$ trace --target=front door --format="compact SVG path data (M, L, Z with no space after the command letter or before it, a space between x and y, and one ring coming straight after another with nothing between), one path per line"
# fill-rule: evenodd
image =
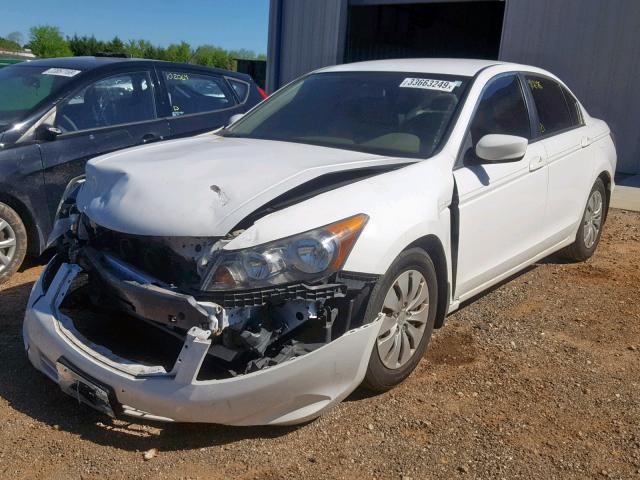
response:
M73 94L59 105L46 121L62 132L53 140L40 143L44 167L44 178L50 213L53 216L66 186L71 179L84 174L85 163L91 158L114 151L162 139L169 135L167 120L158 118L156 111L155 87L151 71L143 68L109 75L92 82Z
M466 143L454 174L459 200L459 240L455 298L461 300L469 298L495 282L497 278L508 274L539 253L547 195L548 178L545 148L540 142L530 143L524 158L506 163L490 163L480 160L475 154L475 145L486 134L505 134L531 138L530 120L521 82L517 74L506 74L494 78L487 84L470 125Z

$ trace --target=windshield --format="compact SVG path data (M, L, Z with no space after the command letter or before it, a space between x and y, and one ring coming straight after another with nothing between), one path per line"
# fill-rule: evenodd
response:
M76 70L32 66L20 64L7 67L0 69L0 131L23 119L35 108L48 99L80 71Z
M430 156L438 147L447 130L469 81L469 77L416 73L378 72L329 72L309 75L284 88L236 123L222 132L223 136L276 140L320 145L361 151L384 155L423 158Z

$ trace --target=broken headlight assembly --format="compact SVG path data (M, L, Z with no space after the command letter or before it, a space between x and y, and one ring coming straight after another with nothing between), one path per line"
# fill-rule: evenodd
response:
M211 291L256 288L294 282L309 281L325 278L339 270L344 264L359 235L367 222L368 216L364 214L359 214L322 227L275 241L240 250L214 250L202 259L202 263L211 266L203 282L203 290Z
M55 220L67 218L74 213L75 213L77 196L86 179L86 175L81 175L71 180L67 185L64 191L56 211Z
M71 180L64 191L57 209L54 221L53 229L49 236L47 243L47 247L53 245L65 232L70 231L74 234L76 233L80 216L76 204L77 196L82 186L86 180L86 176L82 175Z

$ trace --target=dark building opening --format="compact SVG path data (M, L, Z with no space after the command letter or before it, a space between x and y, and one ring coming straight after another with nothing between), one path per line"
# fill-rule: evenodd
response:
M236 70L241 73L244 73L250 75L258 86L264 89L266 82L266 61L260 60L256 60L236 59Z
M465 2L350 6L348 12L347 33L344 62L391 58L442 57L498 59L499 53L505 3L501 1L469 1Z

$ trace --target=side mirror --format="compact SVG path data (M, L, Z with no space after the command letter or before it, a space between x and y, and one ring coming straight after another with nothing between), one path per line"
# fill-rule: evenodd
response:
M240 114L236 114L230 117L228 126L229 125L231 125L241 119L245 114L243 113L238 113Z
M512 135L494 134L490 134L482 137L477 144L475 148L476 155L481 159L490 162L510 162L517 161L523 158L526 153L528 146L528 141L526 138Z
M43 125L38 126L37 133L37 137L39 140L52 141L56 139L60 135L63 133L61 129L50 125Z

